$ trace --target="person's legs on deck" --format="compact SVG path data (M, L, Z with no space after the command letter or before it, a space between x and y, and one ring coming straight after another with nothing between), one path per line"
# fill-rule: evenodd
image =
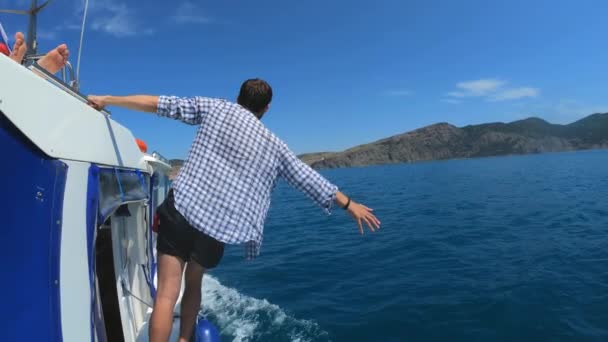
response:
M174 307L179 296L182 275L185 267L185 288L181 303L180 332L180 342L188 342L193 334L197 316L201 306L201 285L204 272L217 266L222 258L224 250L224 244L208 236L191 226L175 207L173 190L162 205L158 208L159 220L157 243L157 251L159 255L159 288L150 325L150 333L151 341L166 341L169 336L172 324L168 317L173 314ZM161 281L164 282L164 291L161 296ZM155 314L157 310L161 310L159 314ZM159 338L153 340L153 336ZM156 335L152 334L153 330Z
M201 307L201 300L202 280L205 270L203 267L193 260L187 263L185 273L185 288L181 303L181 312L180 333L179 342L188 342L192 336L198 313Z
M180 293L182 276L185 264L183 260L178 257L167 254L159 253L158 258L158 287L152 315L150 321L149 335L151 342L167 342L172 331L174 308Z

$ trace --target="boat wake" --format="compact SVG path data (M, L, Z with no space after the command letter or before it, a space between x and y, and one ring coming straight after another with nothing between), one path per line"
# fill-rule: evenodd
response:
M214 277L205 274L203 284L203 314L209 319L216 324L222 335L222 339L232 338L234 342L249 341L295 341L299 342L310 341L329 341L328 333L315 322L296 318L290 315L277 305L270 303L264 299L258 299L241 294L235 289L224 286Z

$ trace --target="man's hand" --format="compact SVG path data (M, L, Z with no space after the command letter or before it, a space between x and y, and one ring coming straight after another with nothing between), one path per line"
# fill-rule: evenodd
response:
M92 95L88 96L88 104L92 107L98 110L102 110L106 107L107 103L107 96L101 96Z
M340 191L337 191L335 199L336 203L341 207L345 208L348 204L347 210L352 216L358 224L359 228L360 234L364 234L363 227L363 223L364 221L372 232L380 228L381 223L372 212L374 210L361 204L355 202L350 199L344 194Z
M356 203L351 200L348 210L358 224L360 233L362 236L364 232L362 223L365 222L371 231L373 232L377 229L380 229L380 225L381 223L372 212L374 210L361 204Z

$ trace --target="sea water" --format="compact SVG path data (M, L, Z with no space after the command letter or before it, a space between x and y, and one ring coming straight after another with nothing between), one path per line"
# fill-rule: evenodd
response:
M352 168L321 171L325 176L355 200L373 208L382 222L382 230L360 236L355 222L339 207L329 217L301 194L282 183L276 189L266 226L262 254L254 261L244 261L242 247L230 246L220 266L205 277L203 287L203 312L217 325L225 341L554 341L559 340L608 341L608 151L587 151Z

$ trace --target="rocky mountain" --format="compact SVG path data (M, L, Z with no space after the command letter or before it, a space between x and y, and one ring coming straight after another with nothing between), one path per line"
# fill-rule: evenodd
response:
M370 143L357 146L341 152L324 152L303 154L298 157L314 168L331 168L361 166L422 161L507 155L608 148L608 113L594 114L568 125L551 124L539 118L530 118L509 123L491 123L461 127L457 127L447 123L439 123ZM169 162L174 168L173 174L176 175L184 160L174 159Z
M172 168L169 174L169 177L172 181L176 177L184 163L184 160L178 159L173 159L169 160L169 164L170 164Z
M354 147L343 152L331 153L326 152L301 155L302 159L314 168L333 168L448 159L564 151L601 148L608 148L608 113L591 115L583 119L567 125L552 124L538 118L530 118L509 123L492 123L466 126L461 128L445 123L436 124L367 144Z

